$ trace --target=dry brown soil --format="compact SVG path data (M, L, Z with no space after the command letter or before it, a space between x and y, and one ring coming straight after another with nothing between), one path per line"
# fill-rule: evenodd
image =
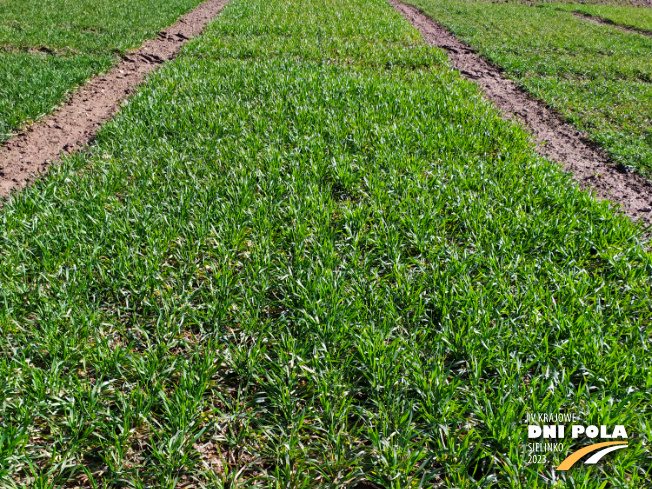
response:
M459 40L442 26L428 17L414 6L404 4L396 0L389 0L392 6L417 28L429 44L442 48L447 51L451 63L462 75L478 84L486 96L508 117L513 117L523 122L533 134L539 152L560 163L565 170L570 171L583 188L592 190L597 197L620 205L622 212L636 220L640 220L647 224L652 224L652 185L645 179L627 172L623 167L612 163L602 151L586 139L586 135L581 133L543 103L530 97L512 81L504 76L498 68L492 65Z
M100 125L108 120L119 110L120 104L143 80L163 62L173 59L181 47L193 37L201 33L203 29L227 4L229 0L208 0L181 18L165 31L160 32L158 38L146 42L138 49L130 53L106 74L97 76L78 90L61 108L51 115L32 125L23 132L12 138L0 149L0 197L6 196L12 191L21 188L47 170L49 164L63 153L69 153L84 146L94 137Z

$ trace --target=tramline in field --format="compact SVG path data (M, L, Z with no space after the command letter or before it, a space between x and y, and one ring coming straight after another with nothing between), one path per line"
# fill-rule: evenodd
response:
M181 15L199 4L201 0L1 0L0 4L0 144L26 123L36 120L49 113L74 89L94 75L106 71L119 60L119 56L138 46L145 39L156 37L157 33Z
M407 2L417 6L448 28L493 63L504 69L506 73L529 93L557 110L604 149L615 162L649 177L652 166L652 39L637 33L625 32L613 26L597 25L558 9L572 9L601 16L616 21L623 21L624 12L631 13L628 24L644 29L652 24L652 11L648 9L588 5L580 7L573 5L540 5L536 7L513 3L495 3L452 0L415 0ZM638 16L630 12L644 12Z
M503 118L471 82L449 67L444 51L431 47L385 0L233 0L207 30L147 81L87 149L52 166L47 176L5 201L0 214L0 479L6 487L249 487L452 488L645 487L649 478L651 260L644 229L582 190L558 165L538 155L525 128ZM595 465L578 463L569 471L555 470L585 439L568 437L564 450L545 455L528 453L528 425L540 421L537 412L557 428L567 421L587 432L626 433L628 446ZM424 2L424 10L462 18L448 2ZM634 78L633 63L614 70L629 84ZM613 49L631 49L620 35L614 35ZM561 74L562 57L548 63Z

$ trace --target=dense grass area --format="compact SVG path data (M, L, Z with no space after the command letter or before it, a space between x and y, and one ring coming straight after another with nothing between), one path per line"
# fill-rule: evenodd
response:
M614 27L596 25L550 7L533 8L518 4L494 4L482 2L462 2L451 0L415 0L411 1L474 47L483 55L500 67L530 93L557 109L579 128L587 132L590 137L606 149L614 160L649 176L652 169L652 39L633 33L622 32Z
M641 8L649 8L650 6L648 0L582 0L578 2L578 0L458 0L456 1L475 2L498 3L515 3L532 6L539 6L543 5L548 6L552 4L559 5L568 5L572 8L573 5L578 6L611 6L640 9Z
M556 7L562 10L584 13L590 15L621 25L651 32L652 34L652 9L620 5L599 5L577 4L559 4Z
M94 74L110 67L113 62L112 56L90 55L83 55L72 57L54 57L44 53L34 54L22 52L0 52L0 141L8 138L13 130L21 125L24 121L36 119L52 111L56 103L62 99L72 87L82 83Z
M201 0L3 0L0 4L0 45L8 45L20 48L45 48L54 52L92 53L103 54L108 52L120 53L140 45L143 39L156 37L160 29L173 23L182 14L199 4Z
M161 29L171 24L181 15L199 4L199 0L2 0L0 4L0 143L8 138L11 132L26 122L35 120L52 111L73 88L81 84L93 75L103 71L117 61L117 55L137 46L146 38L154 38Z
M94 148L66 159L44 179L9 200L0 212L0 376L0 469L6 487L57 487L65 483L94 487L354 487L365 478L383 487L624 487L643 487L650 462L650 314L651 256L645 252L639 229L578 189L558 167L537 156L524 130L502 119L473 86L447 67L444 54L423 44L415 31L383 0L234 0L204 36L192 42L178 60L163 67L100 134ZM551 472L552 461L526 467L524 413L561 410L591 421L627 425L631 446L597 467L581 466L568 475Z

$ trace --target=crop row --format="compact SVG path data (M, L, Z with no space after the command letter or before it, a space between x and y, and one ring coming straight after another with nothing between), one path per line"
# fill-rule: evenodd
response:
M383 0L234 0L204 34L189 44L178 59L162 68L100 132L94 147L65 159L38 183L13 196L0 212L0 376L0 470L9 486L48 487L75 483L98 487L354 487L364 479L383 487L549 487L553 484L595 488L627 482L642 488L649 465L650 369L650 260L640 228L583 192L554 164L537 155L526 131L501 117L474 86L450 69L442 52L424 45L417 32ZM569 476L550 469L565 453L528 467L523 423L528 413L562 411L596 424L601 420L627 426L631 445L601 467L580 466Z
M640 34L623 31L614 26L594 24L560 9L578 8L573 6L551 6L544 4L534 7L516 3L496 3L449 0L415 0L410 2L444 25L488 59L500 67L530 94L557 110L578 128L606 150L614 161L649 177L652 167L652 39ZM613 6L585 6L579 10L596 13L601 12L618 20L623 14ZM642 11L641 16L632 18L649 19L649 10L629 7L630 11Z
M160 30L171 24L181 15L199 4L201 0L2 0L0 4L0 143L6 140L16 129L49 113L74 89L94 75L105 71L119 60L118 56L139 45L144 39L155 38Z

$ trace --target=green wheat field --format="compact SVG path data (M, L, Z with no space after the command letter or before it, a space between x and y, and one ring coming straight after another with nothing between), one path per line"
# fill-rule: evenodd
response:
M652 262L648 230L584 191L557 164L538 155L526 129L506 119L449 65L444 51L431 47L385 0L232 0L220 15L172 61L153 74L87 148L52 166L46 176L3 202L0 221L0 488L99 488L590 488L650 488L652 396ZM652 168L652 91L652 39L572 17L569 5L410 0L496 64L531 93L556 107L618 161L645 176ZM46 0L4 0L0 10L0 131L7 135L49 111L74 88L198 4L198 0ZM579 464L567 473L554 469L566 456L592 440L566 440L567 448L539 463L528 463L526 415L562 412L592 424L625 425L630 444L595 466ZM640 28L651 25L650 9L641 9Z

